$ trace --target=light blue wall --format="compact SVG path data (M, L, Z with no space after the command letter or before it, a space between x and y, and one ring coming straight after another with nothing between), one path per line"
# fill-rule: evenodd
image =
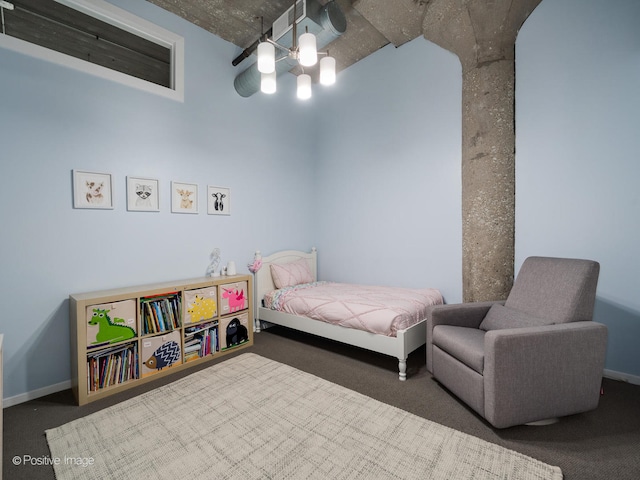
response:
M640 295L638 275L640 271L640 190L637 185L640 174L640 93L640 3L636 0L544 0L523 26L517 41L517 67L516 96L517 124L516 269L529 254L591 258L601 263L595 319L609 326L609 341L606 368L633 376L640 382Z
M313 242L311 217L313 181L309 154L311 109L297 108L284 81L279 96L242 98L233 91L233 79L237 72L230 64L240 49L144 1L121 0L112 2L185 38L185 103L173 101L0 48L0 156L1 160L0 193L0 290L4 299L0 319L0 332L4 333L4 396L11 397L70 380L68 294L204 275L212 248L221 247L222 261L235 260L239 270L244 272L256 249L308 248ZM112 173L115 187L115 210L77 210L72 208L71 169ZM125 176L158 177L161 186L160 213L126 211ZM172 180L199 184L199 215L170 214L169 188ZM231 217L206 214L206 188L207 184L231 188Z
M420 37L398 48L388 46L341 72L335 90L321 92L322 109L319 114L318 158L316 172L319 193L315 212L316 242L319 249L319 268L322 277L341 281L412 287L438 287L448 303L461 302L461 66L456 56Z
M0 49L0 155L2 171L0 178L0 289L5 297L0 329L5 335L5 397L10 397L69 381L68 293L203 275L212 247L221 247L224 261L235 260L242 272L256 248L267 254L279 249L319 247L320 276L337 280L440 288L449 304L461 300L460 67L457 57L419 38L399 48L386 47L338 74L339 84L326 92L314 87L315 98L305 106L293 100L293 78L284 77L275 96L238 97L231 84L238 71L229 65L240 49L142 0L113 0L115 4L186 38L186 102L179 103ZM517 154L516 271L528 254L592 257L602 262L596 317L611 328L607 369L639 376L640 307L635 277L640 261L635 253L640 234L636 180L639 174L637 127L640 71L639 2L632 0L588 0L544 0L521 30L517 46ZM207 183L232 188L232 216L170 214L168 191L170 180L199 183L201 207ZM109 172L114 175L116 208L111 212L72 209L71 169ZM125 178L128 174L161 179L161 213L126 212Z

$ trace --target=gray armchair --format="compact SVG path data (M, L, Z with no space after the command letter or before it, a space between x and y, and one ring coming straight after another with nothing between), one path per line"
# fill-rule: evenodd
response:
M438 381L497 428L542 421L595 409L598 405L607 343L606 326L592 321L599 267L597 261L541 257L529 257L524 262L506 302L483 302L433 306L427 318L427 368Z

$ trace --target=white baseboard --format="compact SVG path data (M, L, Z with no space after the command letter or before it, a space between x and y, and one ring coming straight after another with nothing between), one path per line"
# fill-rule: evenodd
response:
M71 388L71 380L52 385L11 397L4 398L1 405L5 408L22 403L47 395ZM631 375L625 373L607 369L604 369L604 377L614 380L621 381L636 385L640 385L640 376ZM267 322L264 322L263 329L273 326Z
M614 380L623 381L632 384L636 385L640 385L640 376L633 375L608 369L604 369L604 377Z
M47 395L71 388L71 379L63 382L38 389L21 394L12 397L4 398L2 401L3 408L5 408L22 403Z

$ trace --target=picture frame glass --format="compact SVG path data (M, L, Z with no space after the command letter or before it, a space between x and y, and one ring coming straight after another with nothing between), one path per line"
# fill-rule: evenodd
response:
M198 188L197 184L184 183L180 182L171 182L171 188L172 210L173 213L187 213L198 214Z
M226 187L208 186L207 191L207 212L211 215L230 215L230 189Z
M79 209L83 208L92 209L113 209L113 195L112 178L111 174L73 170L73 207Z
M159 204L159 181L155 179L136 177L127 177L127 210L132 211L147 211L156 212L160 211Z

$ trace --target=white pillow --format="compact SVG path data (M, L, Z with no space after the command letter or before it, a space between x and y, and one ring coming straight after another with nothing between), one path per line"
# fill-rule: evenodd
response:
M274 264L270 265L272 278L276 288L279 289L300 284L313 282L313 279L308 262L303 259L283 264Z

